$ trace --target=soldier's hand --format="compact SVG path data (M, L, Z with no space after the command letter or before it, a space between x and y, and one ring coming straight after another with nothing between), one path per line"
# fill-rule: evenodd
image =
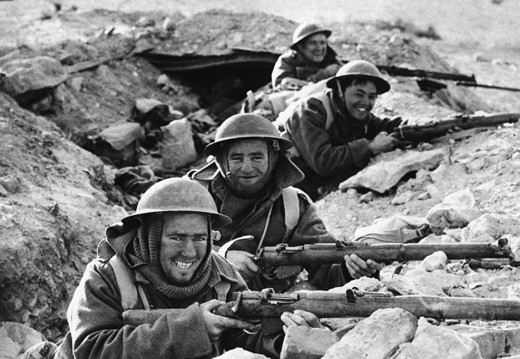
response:
M288 312L284 312L281 317L284 324L283 330L286 332L287 328L293 326L305 326L315 328L320 328L322 327L318 317L312 313L305 311L296 309L294 313Z
M219 306L225 304L225 302L220 301L213 299L213 300L200 304L199 306L210 340L213 342L217 341L225 330L232 328L241 329L252 331L255 329L255 326L249 323L236 319L221 316L213 313L212 311Z
M234 264L238 271L241 275L246 281L251 278L255 276L260 270L259 266L253 261L254 255L244 251L233 250L229 250L226 255L226 259L227 259L233 264Z
M403 142L389 135L385 132L380 132L369 144L369 148L374 156L379 154L382 152L388 152L393 150L404 146Z
M370 259L369 258L366 262L355 254L354 254L344 256L346 266L350 274L354 279L358 279L362 277L370 277L372 276L383 268L384 266Z

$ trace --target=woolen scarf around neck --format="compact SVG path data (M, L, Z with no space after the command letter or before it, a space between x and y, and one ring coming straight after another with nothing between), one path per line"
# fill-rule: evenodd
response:
M215 267L210 256L211 250L210 243L206 256L189 284L185 286L181 286L170 283L165 274L160 264L159 258L160 242L162 234L163 216L159 215L154 215L150 216L144 216L142 223L137 232L137 234L133 241L133 247L136 257L143 263L135 269L140 271L150 282L157 291L171 299L186 298L194 296L211 280L209 279L219 275L214 270Z

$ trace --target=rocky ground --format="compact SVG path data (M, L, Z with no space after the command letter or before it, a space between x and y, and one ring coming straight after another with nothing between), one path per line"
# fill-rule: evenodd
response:
M215 10L189 16L179 12L127 13L117 11L97 10L85 13L68 6L60 9L50 5L39 19L8 28L7 34L16 34L16 44L7 36L0 44L0 68L15 59L31 59L42 54L57 60L67 69L89 61L104 60L82 72L66 72L66 80L56 86L51 95L22 106L6 93L0 92L0 232L0 320L30 325L51 340L58 340L67 330L65 316L68 301L88 261L94 257L96 244L102 238L105 227L127 213L122 192L114 183L115 168L87 150L86 139L112 125L130 120L136 99L153 97L188 117L208 106L207 92L196 90L189 81L173 78L173 87L164 92L157 84L160 71L135 54L150 48L179 55L188 53L221 54L233 47L243 47L280 52L284 50L297 23L287 18L261 13L248 14L226 10ZM518 124L469 133L459 140L447 140L404 151L426 151L442 148L448 154L436 169L410 173L393 188L382 194L362 188L345 192L332 187L316 205L329 230L342 239L352 239L357 228L371 224L375 219L400 214L426 217L429 211L448 195L464 190L471 192L473 209L496 216L503 234L512 239L520 235L519 181L520 159ZM330 42L345 59L362 58L381 64L405 66L447 72L476 73L478 81L520 87L519 62L494 55L508 53L468 45L457 48L454 44L417 36L417 28L402 22L375 22L367 21L330 22L334 33ZM413 79L388 77L394 89L379 99L375 113L388 117L399 115L410 121L425 121L458 113L519 111L516 93L459 87L450 83L447 89L432 94L421 92ZM514 297L515 268L489 272L472 288L479 297ZM373 162L395 159L404 153L396 152L378 158ZM191 167L196 167L205 161L200 157ZM186 167L178 170L177 175L187 171ZM23 32L23 41L17 36Z

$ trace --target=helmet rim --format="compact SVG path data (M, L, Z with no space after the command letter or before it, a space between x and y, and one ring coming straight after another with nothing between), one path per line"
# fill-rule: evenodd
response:
M233 221L227 216L220 214L213 199L207 190L198 182L184 178L169 178L158 182L149 188L142 196L134 213L122 219L123 222L146 215L152 214L173 213L199 213L208 215L213 228L218 228L229 224Z

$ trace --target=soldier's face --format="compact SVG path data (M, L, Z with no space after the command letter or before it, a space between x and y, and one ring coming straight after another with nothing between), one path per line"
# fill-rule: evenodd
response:
M305 39L298 45L298 49L301 54L310 62L319 63L323 61L325 57L327 50L327 38L323 33L319 33L311 36Z
M184 285L190 282L201 263L206 255L208 248L208 219L206 215L199 213L165 213L164 218L159 257L161 267L171 283Z
M365 82L354 82L344 90L345 105L347 110L353 118L359 121L368 121L369 115L375 104L378 95L376 86L373 82L367 81Z
M226 179L230 182L231 187L240 193L249 194L254 194L260 190L267 183L269 175L268 171L269 167L269 162L268 145L265 141L257 139L248 139L231 142L227 147L227 154L226 161L230 172Z

